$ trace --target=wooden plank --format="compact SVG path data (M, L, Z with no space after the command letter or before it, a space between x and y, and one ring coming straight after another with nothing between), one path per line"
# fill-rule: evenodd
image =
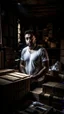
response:
M8 75L13 76L20 78L28 78L30 76L22 73L16 72L12 72L14 73L8 73Z
M15 70L13 69L4 69L0 70L0 75L4 75L6 73L13 72Z
M14 77L9 75L4 75L0 77L2 79L10 80L11 81L16 81L20 79L18 77Z

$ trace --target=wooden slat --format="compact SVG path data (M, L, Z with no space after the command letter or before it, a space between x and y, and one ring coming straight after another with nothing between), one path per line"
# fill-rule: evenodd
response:
M8 75L4 75L0 77L1 79L5 79L11 81L16 81L20 79L17 77L12 76Z
M14 73L8 73L8 75L13 76L20 78L26 78L30 76L22 73L16 72L12 72Z
M1 70L0 71L0 75L7 73L12 72L15 70L13 69L3 69Z

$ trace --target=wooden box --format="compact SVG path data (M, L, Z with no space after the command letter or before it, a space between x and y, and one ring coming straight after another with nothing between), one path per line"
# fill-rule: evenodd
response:
M6 107L11 105L11 106L17 101L21 100L30 90L30 78L31 77L27 76L24 78L22 78L22 74L21 72L21 77L17 75L17 76L12 75L8 75L9 73L8 74L0 76L0 101L1 105L5 106L3 107L7 106ZM14 71L13 75L15 73Z
M42 83L42 87L43 91L42 89L43 94L47 93L53 95L54 95L55 87L58 83L56 82L47 82L43 84Z
M50 94L42 94L41 92L40 97L40 102L41 102L47 105L51 105L51 100L52 98Z
M62 83L58 83L55 87L54 95L55 93L55 95L60 97L64 97L64 84Z

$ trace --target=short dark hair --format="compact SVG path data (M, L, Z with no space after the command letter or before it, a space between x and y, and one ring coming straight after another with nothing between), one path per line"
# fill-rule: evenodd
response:
M30 35L34 34L35 36L34 30L28 29L30 30L26 30L24 34L24 35L27 34L32 34Z

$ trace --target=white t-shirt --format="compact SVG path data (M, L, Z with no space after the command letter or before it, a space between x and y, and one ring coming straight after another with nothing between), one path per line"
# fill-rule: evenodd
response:
M49 61L49 59L46 49L42 47L37 47L34 51L33 49L31 53L28 46L24 48L21 53L21 61L22 59L25 63L25 70L27 74L32 75L37 73L44 67L43 64L45 61Z

